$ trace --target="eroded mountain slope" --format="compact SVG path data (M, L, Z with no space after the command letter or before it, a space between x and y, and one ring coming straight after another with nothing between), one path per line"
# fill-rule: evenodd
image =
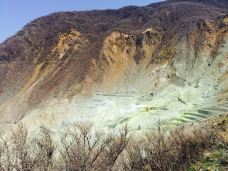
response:
M153 4L143 7L136 7L132 6L114 10L79 12L71 12L57 13L35 20L27 25L17 34L0 45L0 120L2 128L10 126L20 120L35 130L41 123L52 129L59 129L81 119L95 121L98 127L111 128L127 123L134 129L150 127L160 118L169 124L173 124L205 118L228 111L227 87L228 43L228 12L226 8L207 3L189 0L191 1L172 1Z

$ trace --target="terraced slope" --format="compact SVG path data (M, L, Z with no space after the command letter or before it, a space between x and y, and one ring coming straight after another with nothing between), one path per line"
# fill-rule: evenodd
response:
M141 129L153 126L158 120L162 120L168 125L204 119L214 115L228 112L228 11L226 1L218 0L209 4L207 0L197 1L177 0L153 4L143 7L130 6L116 10L77 12L69 12L57 13L37 19L26 25L23 29L0 45L0 120L1 128L9 128L20 120L34 131L40 124L44 124L54 131L59 130L78 120L89 120L95 122L97 127L106 128L113 128L128 123L132 129Z

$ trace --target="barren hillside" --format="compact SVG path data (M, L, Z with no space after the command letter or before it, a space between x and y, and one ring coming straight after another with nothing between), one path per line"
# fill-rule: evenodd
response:
M9 128L19 121L25 123L31 130L35 130L41 123L54 131L59 130L76 121L83 120L93 121L97 127L108 129L118 127L126 123L133 129L141 129L153 126L159 119L170 125L204 119L219 114L228 112L228 4L226 0L170 0L166 2L152 4L142 7L130 6L115 10L102 10L56 13L39 18L26 25L23 29L0 45L0 122L1 128Z

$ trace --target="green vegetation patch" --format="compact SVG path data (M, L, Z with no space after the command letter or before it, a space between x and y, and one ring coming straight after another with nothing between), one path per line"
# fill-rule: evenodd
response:
M205 153L204 158L200 161L195 164L194 164L189 168L186 170L191 171L226 171L228 170L228 145L221 147L211 152L209 152Z

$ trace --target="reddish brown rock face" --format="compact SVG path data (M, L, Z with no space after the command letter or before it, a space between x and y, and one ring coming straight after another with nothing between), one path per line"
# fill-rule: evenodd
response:
M131 6L115 10L55 13L35 20L27 25L23 29L0 45L0 122L2 126L9 125L29 115L34 111L47 108L59 105L51 102L66 100L78 105L81 101L82 96L89 99L99 92L107 94L133 94L142 97L155 96L168 91L167 99L172 98L169 90L170 86L175 86L174 92L178 89L184 89L183 93L191 90L194 97L202 98L209 92L210 98L214 98L222 103L216 101L204 102L210 103L209 107L225 104L223 110L228 110L227 103L227 90L228 22L228 8L226 0L215 0L211 1L203 0L172 0L167 2L163 2L142 7ZM62 117L56 116L59 124L67 117L74 116L75 113L64 110ZM203 100L198 102L200 107L194 109L194 102L180 112L184 113L192 107L195 111L205 107ZM174 96L178 102L186 101L191 95L179 94ZM38 120L43 117L36 111ZM74 112L81 111L76 108ZM50 119L49 113L46 117ZM158 104L153 101L153 105Z

